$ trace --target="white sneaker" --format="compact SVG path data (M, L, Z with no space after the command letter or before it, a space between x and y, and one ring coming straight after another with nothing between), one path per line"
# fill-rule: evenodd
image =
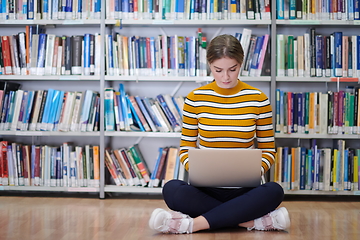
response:
M193 219L189 216L180 212L171 211L167 211L163 209L159 208L158 208L153 211L153 212L150 218L149 223L149 227L154 230L164 233L174 233L178 234L185 233L192 233L193 221Z
M286 208L284 207L280 207L282 208L277 209L262 217L254 220L254 227L250 228L248 228L248 230L257 229L255 230L269 231L274 230L287 231L287 230L290 226L290 221L289 214Z

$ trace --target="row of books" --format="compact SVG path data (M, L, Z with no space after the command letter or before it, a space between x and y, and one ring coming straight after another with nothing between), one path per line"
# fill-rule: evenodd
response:
M38 145L31 145L16 143L11 143L7 141L0 141L1 148L0 155L0 184L4 186L35 186L58 187L99 187L100 175L99 146L93 146L87 145L83 147L79 146L74 146L68 143L64 143L60 146Z
M113 182L118 186L147 186L150 181L150 176L151 174L147 164L140 150L139 145L135 144L126 149L126 148L115 149L113 150L109 149L105 149L105 165L112 178Z
M131 76L137 75L146 76L208 76L206 53L207 39L204 35L201 28L198 27L197 36L181 36L175 35L171 36L161 35L154 37L131 36L131 37L118 34L106 36L106 74L112 76L120 76L118 75ZM257 36L253 35L251 29L244 28L243 31L235 34L243 46L245 59L241 69L240 75L245 76L252 76L269 75L268 66L267 67L269 55L268 50L269 35Z
M244 51L244 60L241 66L239 75L244 76L250 76L254 77L265 76L270 76L270 48L268 48L269 36L268 34L263 35L259 36L254 35L251 29L245 28L241 33L236 33L234 37L238 38Z
M168 0L151 1L149 2L140 0L134 2L125 0L118 4L116 0L109 0L109 7L107 8L106 17L109 19L144 19L167 20L224 20L249 19L247 20L263 19L270 20L271 15L270 8L270 1L268 0L219 0L176 0L172 1Z
M53 19L66 20L97 19L101 19L101 1L89 0L72 0L68 1L56 0L25 0L20 2L13 0L0 2L0 20L16 20L14 19L22 20L49 20Z
M344 91L342 90L337 92L329 91L325 93L317 92L288 92L277 89L276 92L276 114L275 131L281 133L322 134L360 134L359 87L349 87Z
M57 36L53 34L47 34L34 26L26 26L26 31L15 35L0 37L0 74L15 75L100 75L100 44L103 38L98 34L90 34L71 36ZM147 76L208 76L206 53L207 40L200 27L196 36L170 36L162 35L155 37L126 36L118 34L106 35L105 49L106 74L110 76L134 76L138 75ZM243 31L235 34L243 46L245 59L240 74L244 76L270 75L269 60L269 51L268 47L269 35L258 36L252 35L252 30L244 28Z
M120 82L118 91L114 90L114 88L106 88L104 94L105 110L104 108L105 116L105 131L124 131L169 132L178 132L181 130L182 120L182 111L184 103L184 99L181 95L176 97L169 94L158 94L155 98L136 96L131 95L125 92L124 85Z
M318 148L315 142L311 148L299 147L277 147L277 159L275 169L274 181L279 183L287 190L309 190L332 191L356 191L360 190L359 176L360 172L359 161L360 149L346 148L344 140L337 140L335 143L336 147L332 148Z
M1 111L0 126L0 131L59 131L66 132L70 131L74 132L99 131L100 101L100 95L96 92L91 90L81 91L63 91L52 89L44 90L28 91L19 89L15 91L8 91L0 90L0 107Z
M314 28L311 28L309 32L299 36L287 35L281 34L277 35L277 76L287 76L291 77L295 76L304 77L360 77L360 35L344 36L342 32L335 32L327 36L320 34L316 34Z
M161 187L168 181L172 179L178 179L185 180L187 175L185 169L181 164L179 159L177 147L160 147L157 159L155 163L154 170L150 172L146 164L146 162L138 151L138 146L136 145L127 149L123 148L115 150L106 150L105 162L113 182L116 186L132 186L155 187Z
M57 36L54 34L47 34L40 30L34 26L26 26L26 31L13 35L0 37L0 74L11 75L100 75L100 50L101 36L98 34L89 34L70 36Z
M106 19L144 19L167 20L183 19L192 20L208 20L247 19L251 20L256 19L270 19L270 0L225 0L176 0L172 1L168 0L149 1L139 0L105 0ZM18 3L14 0L4 1L0 4L0 19L17 19L21 20L25 19L36 20L42 19L47 20L56 19L73 20L96 19L100 19L101 5L101 1L89 0L72 0L64 2L60 0L32 1L28 0Z
M206 47L207 43L205 38L200 27L196 36L182 36L174 35L172 36L160 35L156 37L126 36L118 34L106 36L106 63L107 75L114 76L124 75L129 76L141 75L142 76L207 76Z
M296 19L309 20L360 20L360 11L359 0L294 0L277 0L277 6L276 13L277 19L288 19L292 20Z

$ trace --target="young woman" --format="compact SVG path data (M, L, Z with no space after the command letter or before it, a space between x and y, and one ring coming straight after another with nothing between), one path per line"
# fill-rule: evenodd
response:
M221 35L214 38L210 43L207 50L207 59L214 81L189 93L184 103L182 134L180 145L180 158L183 165L188 171L188 149L193 148L254 148L255 137L257 141L257 148L262 149L262 165L260 170L263 175L268 171L275 160L275 148L271 106L266 95L259 90L239 80L238 77L244 57L242 46L236 38L230 35ZM158 208L154 210L149 221L150 228L165 233L191 233L207 229L216 229L236 226L245 227L249 230L286 230L290 225L289 212L283 207L275 210L282 202L284 195L282 187L274 182L269 182L254 188L199 188L179 180L171 180L164 185L163 192L164 199L170 211Z

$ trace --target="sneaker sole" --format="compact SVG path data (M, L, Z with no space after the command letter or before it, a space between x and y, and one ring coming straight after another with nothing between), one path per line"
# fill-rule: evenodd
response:
M158 214L159 213L166 210L159 208L158 208L153 211L149 220L149 227L154 230L155 230L155 226L154 226L156 218Z
M286 208L284 207L282 207L277 210L279 210L283 213L281 214L284 214L285 218L287 221L286 220L286 225L284 229L284 231L287 231L290 226L290 219L289 214Z

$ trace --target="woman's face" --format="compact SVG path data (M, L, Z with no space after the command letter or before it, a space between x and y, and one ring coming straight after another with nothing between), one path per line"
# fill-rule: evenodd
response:
M224 58L218 59L211 63L210 66L211 71L214 78L218 86L218 87L223 88L227 88L227 89L235 87L237 84L238 77L241 65L242 64L238 63L235 59L225 57Z

